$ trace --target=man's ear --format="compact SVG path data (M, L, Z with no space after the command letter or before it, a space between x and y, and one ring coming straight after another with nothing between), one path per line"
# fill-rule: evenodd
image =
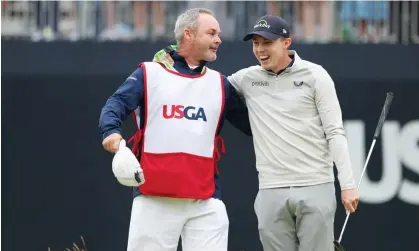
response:
M192 40L194 34L192 30L190 29L185 29L184 32L184 38L189 41Z
M286 49L290 49L289 48L292 42L292 39L290 38L286 38L285 41L284 46L285 44Z

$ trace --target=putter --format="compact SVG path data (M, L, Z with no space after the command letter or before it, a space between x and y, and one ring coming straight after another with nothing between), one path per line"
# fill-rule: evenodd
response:
M372 143L363 168L357 188L359 189L361 182L365 172L371 155L377 139L378 139L383 125L385 121L388 114L388 112L392 103L394 95L394 94L390 92L386 94L386 99L379 119L378 124L375 131ZM343 234L349 218L350 214L348 211L338 240L336 240L333 242L337 251L346 251L344 247L341 244Z

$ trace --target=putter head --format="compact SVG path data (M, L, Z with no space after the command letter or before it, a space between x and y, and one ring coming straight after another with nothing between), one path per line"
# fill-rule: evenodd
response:
M333 242L335 246L335 250L338 251L346 251L344 247L336 240Z

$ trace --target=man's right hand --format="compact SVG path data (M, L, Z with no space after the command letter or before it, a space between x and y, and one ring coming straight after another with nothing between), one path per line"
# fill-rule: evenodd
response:
M341 196L342 202L345 208L346 212L353 213L357 210L358 205L360 198L360 196L357 188L353 189L344 190L341 192Z
M105 138L102 143L102 144L105 149L106 150L112 153L116 153L118 151L120 142L123 138L122 137L119 133L113 133Z

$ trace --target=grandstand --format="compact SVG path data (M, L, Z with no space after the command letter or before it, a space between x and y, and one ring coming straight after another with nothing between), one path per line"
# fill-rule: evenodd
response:
M2 38L20 38L35 41L72 40L91 40L112 41L125 40L170 39L177 15L185 9L200 6L212 9L216 14L222 28L224 40L234 40L239 38L258 16L265 14L273 14L282 16L291 23L294 33L294 40L303 43L419 43L419 6L417 1L316 1L312 2L294 1L207 1L203 2L191 1L146 2L126 1L2 1Z

